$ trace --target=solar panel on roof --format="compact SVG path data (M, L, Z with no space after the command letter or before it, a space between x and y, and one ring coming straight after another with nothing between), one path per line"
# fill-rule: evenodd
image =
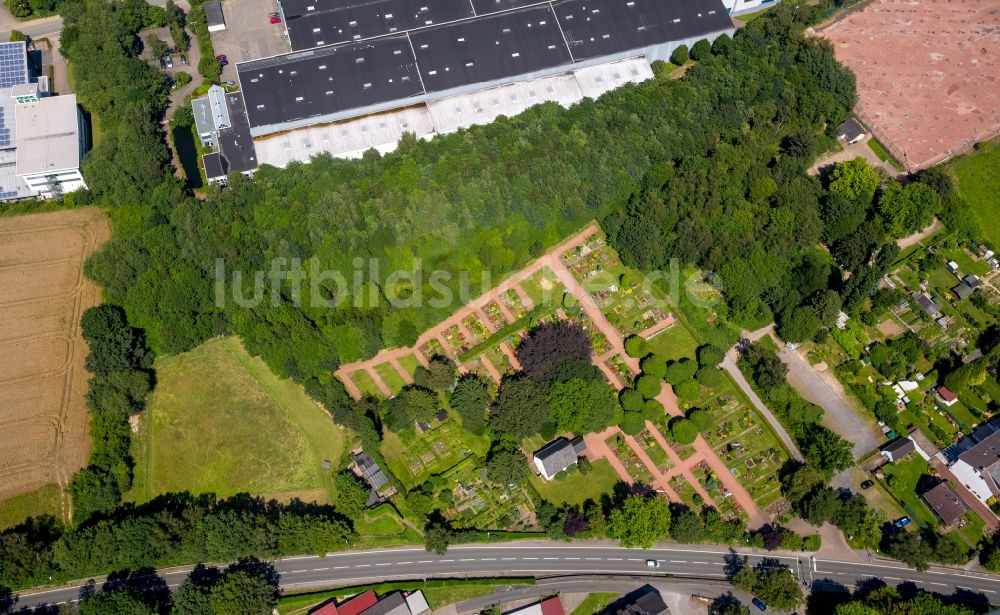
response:
M28 83L26 48L24 41L0 43L0 89Z
M11 130L6 126L5 121L4 109L0 106L0 148L10 147L12 143L11 136Z

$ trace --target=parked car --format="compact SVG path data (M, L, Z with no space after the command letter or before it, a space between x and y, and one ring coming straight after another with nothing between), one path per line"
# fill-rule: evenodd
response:
M656 569L660 567L660 563L658 560L652 559L647 559L646 562L647 567Z
M160 65L162 70L166 70L167 66L166 61L162 58L160 58Z
M875 484L872 480L865 480L860 485L862 489L866 490L870 488Z
M168 69L172 69L173 67L173 62L171 57L167 56L165 59L166 67Z
M907 526L911 521L908 516L904 516L894 522L895 527L901 529Z
M272 13L270 16L270 23L273 24L280 24L281 20L280 16L276 13Z
M766 611L767 607L765 603L755 596L752 600L752 604L757 607L761 612Z
M181 65L187 65L187 60L186 55L181 55L179 56L179 60Z

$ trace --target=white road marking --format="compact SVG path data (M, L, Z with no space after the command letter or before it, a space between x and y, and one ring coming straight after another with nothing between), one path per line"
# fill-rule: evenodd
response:
M316 568L313 570L317 572L329 570L328 566L323 568Z

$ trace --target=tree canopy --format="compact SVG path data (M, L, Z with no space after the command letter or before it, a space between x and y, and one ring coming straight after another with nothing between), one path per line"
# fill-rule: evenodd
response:
M624 547L638 547L649 548L657 541L667 537L670 529L671 515L668 501L663 497L656 495L649 496L633 495L626 498L622 506L614 510L608 519L607 532L608 536L619 540Z

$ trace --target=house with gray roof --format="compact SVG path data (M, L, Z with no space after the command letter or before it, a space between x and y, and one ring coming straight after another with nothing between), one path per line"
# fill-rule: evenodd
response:
M533 462L539 474L547 480L551 480L560 472L577 463L578 453L573 443L565 438L557 438L533 454Z

